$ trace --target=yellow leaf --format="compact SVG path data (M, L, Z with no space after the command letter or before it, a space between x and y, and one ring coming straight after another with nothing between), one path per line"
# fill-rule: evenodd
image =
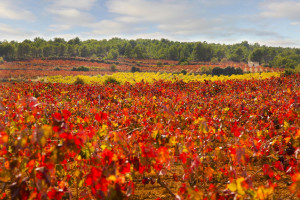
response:
M262 131L257 131L257 135L259 138L262 134Z
M300 128L297 132L295 137L298 138L300 137Z
M286 130L289 126L289 123L285 121L284 122L283 128L284 127Z
M114 140L113 138L114 142L118 142L119 141L119 137L117 133L115 132L112 133L114 137L113 136Z
M80 189L82 187L85 180L86 179L81 179L78 186L79 186Z
M29 115L26 119L27 122L33 122L34 120L34 116L33 115Z
M188 151L186 147L184 145L183 150L183 152L188 153Z
M208 177L212 177L214 172L214 168L213 170L211 167L207 167L205 170L205 174L209 175L208 176Z
M158 133L158 131L156 130L154 130L151 135L153 136L151 137L155 139Z
M76 169L74 173L75 178L76 177L79 177L80 176L80 172L79 169Z
M5 182L9 182L10 180L10 172L6 170L1 170L0 173L0 181Z
M46 138L44 137L43 136L40 140L40 144L43 146L45 146L46 142Z
M260 187L259 187L256 194L258 199L266 199L270 198L270 197L273 193L273 188L265 188L262 186Z
M241 184L245 179L242 177L240 179L239 177L236 181L237 185L237 190L238 194L243 195L245 195L245 192Z
M101 144L101 149L103 150L107 148L107 145L103 144L102 146Z
M9 161L7 161L4 163L4 167L7 169L11 168L10 167Z
M119 126L118 123L112 122L114 123L112 123L114 127L118 127Z
M176 139L175 137L170 137L170 142L171 146L175 146L177 144Z
M188 194L192 195L191 196L191 199L200 200L202 200L204 195L205 194L201 191L200 190L197 192L194 190L188 187L187 188Z
M131 180L133 180L132 176L128 173L126 175L126 179L129 180L133 181Z
M229 108L227 107L222 110L225 112L229 111Z
M235 183L231 183L227 185L227 187L230 191L235 192L237 189L237 185Z
M283 139L287 142L285 143L288 143L290 141L291 137L287 137Z
M116 154L114 154L112 158L113 161L118 161L118 158Z
M115 182L117 180L115 176L113 175L109 176L107 179L108 181L112 181Z

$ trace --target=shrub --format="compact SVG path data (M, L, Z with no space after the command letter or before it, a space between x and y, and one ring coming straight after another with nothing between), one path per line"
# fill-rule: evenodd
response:
M212 67L208 67L204 66L201 68L201 73L209 75L209 74L213 74L212 73L213 68Z
M269 67L269 65L264 63L262 66L265 67Z
M117 60L118 56L119 58L119 53L117 49L111 49L106 57L106 59L111 60Z
M62 70L58 67L57 67L53 70L55 71L59 71Z
M162 67L163 65L164 64L160 61L157 62L157 67Z
M84 80L81 78L77 77L77 78L74 82L75 85L83 85L84 84Z
M72 71L89 71L89 68L84 66L81 66L77 68L75 67L72 68Z
M183 61L183 62L178 63L181 65L187 65L191 64L187 61Z
M217 67L213 68L212 73L212 75L225 75L230 76L234 74L243 74L243 70L240 68L236 68L228 66L229 67L227 67L224 69L223 69L219 67Z
M281 75L285 76L289 76L295 74L299 74L299 71L298 71L294 69L285 69L284 73Z
M212 69L212 75L220 75L224 74L224 70L223 69L219 67L216 67Z
M178 62L177 64L180 65L184 65L181 63L185 63L188 62L186 58L181 58Z
M226 58L222 58L220 62L223 63L229 62L228 61L228 59Z
M112 77L108 77L104 82L105 85L112 84L120 85L120 82L114 78Z
M202 74L206 74L208 70L208 69L206 66L202 66L200 69L200 71Z
M181 73L185 75L187 74L187 72L184 68L182 71L181 69Z
M217 57L213 57L211 60L211 62L215 64L219 62L219 61Z
M4 62L4 61L3 57L0 57L0 64L3 64Z
M117 71L116 65L114 64L113 63L110 67L110 71L115 72Z
M94 61L98 58L96 54L92 54L91 58L90 56L92 62L93 59Z
M140 68L134 66L131 68L131 72L140 72Z
M243 74L244 73L242 69L240 67L235 69L236 71L235 75L236 74Z
M114 64L112 62L104 59L104 63L109 64Z

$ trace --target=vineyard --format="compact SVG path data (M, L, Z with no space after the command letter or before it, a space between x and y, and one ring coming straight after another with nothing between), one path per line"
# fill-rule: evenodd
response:
M0 199L162 199L296 199L300 197L300 116L300 75L284 77L277 73L247 74L226 78L222 76L212 78L193 75L170 75L163 73L116 73L111 76L119 77L120 85L111 83L103 84L102 75L97 82L91 77L80 76L89 84L73 84L71 78L60 76L48 77L48 82L4 82L0 84L0 178L1 192Z
M144 72L133 73L125 72L121 72L115 73L109 75L105 74L106 75L88 76L84 75L72 76L64 76L60 75L54 76L49 76L38 79L43 82L62 83L71 84L75 83L78 78L82 80L84 83L93 84L105 84L108 80L112 79L121 84L131 83L132 84L139 82L145 82L150 83L154 82L158 80L165 80L173 82L183 81L186 82L199 81L197 82L214 81L218 81L233 80L240 79L238 80L260 79L264 79L272 77L279 77L280 73L275 72L261 73L252 73L240 75L223 76L223 75L219 76L203 75L187 74L189 75L179 74L164 73Z
M227 0L28 0L0 0L0 200L300 200L300 37L297 33L300 29L300 0L252 0L245 1Z
M86 75L90 76L110 74L114 72L130 72L133 67L138 68L142 72L178 73L184 70L188 73L203 74L204 71L217 67L223 68L230 66L237 68L241 68L244 72L252 73L271 72L282 72L283 70L279 68L273 68L258 66L260 67L249 67L245 64L231 62L219 64L213 64L209 62L195 62L188 65L178 65L178 62L169 60L133 59L124 59L124 58L116 61L112 60L108 61L96 60L93 63L89 60L49 60L35 59L24 61L17 61L0 64L0 79L34 79L39 77L61 75L61 76ZM89 71L71 71L75 67L80 67L82 66L86 67ZM115 70L112 70L112 65L115 65Z

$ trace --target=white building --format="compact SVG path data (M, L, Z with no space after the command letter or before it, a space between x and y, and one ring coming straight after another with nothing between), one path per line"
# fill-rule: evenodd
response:
M259 62L253 62L249 61L248 64L249 67L258 67L259 66Z

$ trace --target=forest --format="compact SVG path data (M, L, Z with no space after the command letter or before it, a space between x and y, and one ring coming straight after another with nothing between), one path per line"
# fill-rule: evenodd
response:
M115 60L119 58L152 59L164 59L178 61L178 64L185 65L192 61L202 61L215 63L231 61L236 62L242 62L247 63L248 61L259 62L261 65L271 67L290 68L294 69L300 67L300 48L270 47L256 43L250 44L246 40L240 43L228 45L229 44L219 44L203 42L185 42L171 41L167 39L142 39L130 40L118 38L106 39L99 40L91 39L83 41L77 37L68 41L62 38L55 38L48 41L37 36L34 40L25 40L21 42L13 41L0 40L0 59L7 61L24 60L35 58L59 58L84 57L94 59L111 60Z

